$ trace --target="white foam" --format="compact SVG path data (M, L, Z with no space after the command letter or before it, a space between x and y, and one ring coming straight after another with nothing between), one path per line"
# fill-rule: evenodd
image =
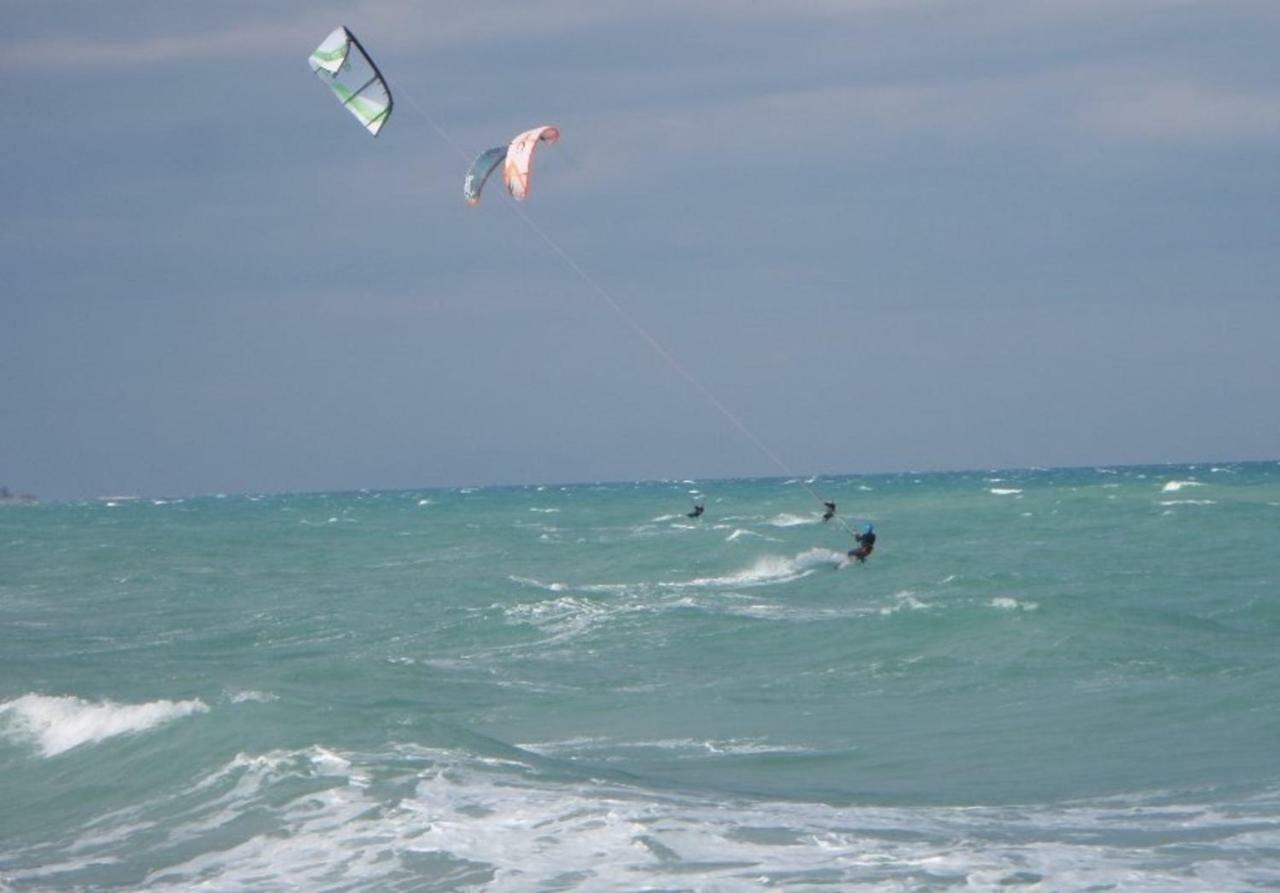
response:
M605 737L582 737L562 741L517 745L523 749L546 755L562 755L586 752L596 757L599 750L624 751L658 750L663 751L688 752L692 755L701 757L707 754L740 755L756 755L785 753L794 754L813 753L812 749L797 745L773 743L761 738L700 740L688 738L627 741L616 740Z
M1276 791L1213 805L1137 799L1015 806L868 806L678 793L586 778L555 780L514 759L402 745L375 756L321 748L240 755L182 790L132 805L87 827L79 838L7 872L3 883L26 889L65 886L72 871L91 871L129 853L131 862L158 866L138 884L153 892L213 889L490 889L513 893L655 889L750 891L765 889L1041 889L1242 890L1278 884L1280 866L1257 856L1280 847ZM619 745L670 749L677 759L706 753L736 755L802 750L754 739L681 739ZM393 780L400 796L369 788L370 777ZM257 832L239 833L252 814Z
M13 739L35 743L45 756L54 756L85 744L94 743L119 735L142 732L177 719L208 711L208 706L198 699L174 702L166 700L131 705L105 701L94 703L72 696L50 696L31 693L0 705L0 730Z
M609 745L613 739L607 737L589 736L581 736L566 739L553 741L520 743L516 747L541 755L555 755L573 752L596 747Z
M818 523L819 519L815 516L802 516L786 513L781 513L768 521L767 523L773 526L783 528Z
M681 583L669 583L659 584L665 587L677 587L752 586L791 581L812 573L816 569L824 566L831 567L845 559L845 554L826 549L814 548L790 558L782 556L762 556L748 567L725 576L700 578Z
M1019 610L1028 611L1037 610L1039 606L1037 602L1021 601L1015 598L1004 596L998 597L993 597L988 603L989 606L1002 610L1011 611Z
M545 583L532 578L528 578L516 576L509 576L508 579L521 585L530 586L554 592L564 591L569 589L569 585L559 582Z
M313 750L312 763L321 775L348 775L353 767L350 761L336 753L326 748L317 746Z
M1213 505L1217 504L1215 500L1199 499L1179 499L1175 500L1168 500L1160 501L1158 504L1162 506L1188 505Z
M579 636L609 622L620 614L637 610L634 606L609 603L594 599L568 595L545 601L504 606L502 610L510 622L529 624L550 634L551 642Z
M1173 480L1165 483L1161 492L1177 492L1182 489L1188 487L1192 487L1205 486L1200 482L1192 480Z
M147 879L148 888L185 889L198 884L228 889L441 887L440 876L405 876L425 859L455 873L449 885L528 893L550 890L705 889L741 893L762 889L917 889L925 878L967 889L1028 889L1048 883L1053 889L1128 888L1158 891L1193 889L1246 889L1280 878L1280 869L1261 860L1237 858L1242 850L1268 851L1280 843L1280 834L1264 803L1228 815L1197 805L1156 810L1099 804L1034 807L868 807L662 794L629 785L546 780L516 761L473 758L416 748L403 757L417 768L413 793L388 805L353 782L295 796L274 809L286 833L262 834L226 848L206 851ZM294 758L278 757L267 767L245 766L235 771L266 795L278 780L315 774L323 755L314 751ZM644 743L714 753L722 745L749 753L754 742L678 740ZM1212 843L1166 851L1169 842L1182 840L1189 828L1203 829ZM238 820L246 810L243 792L215 817L225 824Z
M886 616L905 610L928 610L930 606L916 598L914 592L910 590L904 590L894 594L895 601L893 605L884 606L879 609L880 614Z
M774 542L778 541L773 538L745 528L736 528L726 538L726 542L733 542L745 537L754 537L763 539Z
M759 603L738 607L732 607L727 612L731 614L758 620L783 620L790 619L784 605Z
M1010 488L990 488L989 493L996 495L1020 495L1024 492L1020 489Z

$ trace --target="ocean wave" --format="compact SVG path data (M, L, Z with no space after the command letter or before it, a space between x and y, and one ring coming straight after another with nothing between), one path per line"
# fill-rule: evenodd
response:
M928 610L930 605L916 598L916 593L910 590L904 590L894 594L894 603L880 608L879 613L886 616L905 610Z
M677 597L691 590L732 590L792 582L807 576L819 569L843 566L848 561L844 553L814 547L790 557L773 555L760 556L744 568L723 575L671 581L624 583L599 583L569 584L516 576L507 577L514 583L552 593L558 597L533 602L495 603L490 608L500 612L509 622L527 624L544 630L557 640L586 633L622 616L692 608L715 611L725 610L725 606ZM728 613L761 616L752 612L757 606L746 608L734 605L728 609ZM775 610L789 618L795 611L771 605L764 613ZM678 598L654 597L662 591ZM861 608L853 613L867 613Z
M535 621L533 622L557 621L567 616L580 615L584 613L597 614L607 611L607 606L593 600L580 598L573 596L565 596L552 600L529 603L521 603L504 607L503 610L507 617Z
M561 741L524 744L518 745L521 749L545 756L581 755L594 759L600 759L603 751L627 752L651 750L689 754L701 758L708 755L747 756L778 754L815 754L812 748L796 745L777 743L759 738L729 739L699 739L689 738L628 741L601 737L580 737Z
M518 893L639 889L925 889L1127 888L1157 891L1248 889L1280 883L1280 866L1256 856L1280 847L1280 795L1271 790L1243 800L1186 802L1168 795L1068 803L1009 806L866 806L665 791L589 776L549 777L517 752L473 754L405 744L377 754L357 754L317 745L300 750L240 755L187 786L100 818L35 860L0 851L8 882L23 886L101 887L103 879L158 891L193 889L496 889ZM778 747L757 739L687 739L637 741L634 746L728 755L779 754Z
M772 526L782 528L819 523L819 518L816 516L803 516L787 513L780 513L773 518L766 522Z
M988 491L994 495L1021 495L1024 490L1013 488L992 488Z
M90 702L74 696L52 696L32 693L0 704L0 731L12 739L36 744L44 756L51 757L86 744L95 743L124 734L139 733L178 719L208 711L208 706L198 699L179 701L160 700L141 704L120 704L112 701Z
M570 588L567 584L557 582L545 583L536 579L517 576L508 576L508 579L518 584L535 588L543 589L547 591L557 592L564 591Z
M569 595L545 601L501 606L501 611L508 622L532 626L549 634L549 639L544 640L542 644L573 638L590 632L614 620L621 615L649 609L632 604Z
M757 586L791 581L813 573L818 568L835 566L845 562L845 553L819 548L813 548L789 558L782 556L762 556L746 568L724 576L697 578L688 581L661 583L657 585L666 588L699 587L726 587Z
M754 537L767 540L773 542L779 542L775 538L744 528L737 528L725 538L725 542L733 542L745 537Z
M1194 487L1205 486L1203 483L1192 480L1173 480L1165 483L1162 488L1162 492L1177 492L1186 487Z
M1038 610L1038 603L1029 601L1021 601L1015 598L1006 596L998 596L991 599L988 603L989 606L1002 610L1011 611L1021 610L1026 611Z

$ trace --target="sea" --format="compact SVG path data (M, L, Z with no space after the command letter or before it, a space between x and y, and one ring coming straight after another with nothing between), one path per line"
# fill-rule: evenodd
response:
M1280 462L373 491L117 498L0 508L0 891L612 891L1277 890L1280 879ZM851 534L873 521L879 541L866 564L848 563ZM823 523L820 498L838 502L839 515Z

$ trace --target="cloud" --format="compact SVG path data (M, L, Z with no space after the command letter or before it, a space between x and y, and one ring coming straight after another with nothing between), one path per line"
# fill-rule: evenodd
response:
M187 60L237 56L278 50L282 46L309 46L308 42L317 43L323 34L311 41L311 30L297 22L271 22L239 25L225 30L196 34L164 34L128 40L107 41L82 37L55 37L32 40L9 46L0 53L0 69L34 69L93 68L153 65Z
M1183 142L1227 142L1257 139L1271 140L1280 137L1280 95L1244 92L1231 92L1204 84L1187 81L1167 81L1130 85L1097 97L1094 102L1082 110L1082 122L1097 133L1114 138Z
M1045 111L1050 99L1070 90L1077 75L1053 75L986 77L950 82L852 84L750 94L648 112L640 117L610 109L589 124L597 149L608 159L626 158L628 170L637 170L668 155L672 163L683 163L692 157L715 159L760 152L837 154L849 157L880 152L903 141L924 138L968 145L1006 143L1019 131L1062 127L1056 112Z
M571 33L606 25L615 30L642 23L664 27L703 26L728 27L738 24L820 22L833 28L838 21L852 27L876 19L918 20L921 15L941 25L940 15L950 29L963 24L952 0L811 0L802 4L772 5L746 0L708 0L693 7L681 0L652 0L644 4L579 0L506 0L482 4L453 0L424 4L389 3L384 0L365 0L345 4L293 3L293 11L270 20L248 21L229 27L192 32L190 23L177 20L158 27L169 31L110 39L80 35L45 37L13 43L0 52L0 68L54 68L143 66L186 60L244 56L310 48L335 26L344 23L360 34L376 38L377 49L410 50L460 46L523 37L532 38ZM1037 20L1071 13L1073 18L1107 15L1110 4L1087 4L1089 12L1080 12L1070 3L1051 0ZM1026 25L1026 15L999 17L1016 28ZM1190 0L1144 0L1156 7L1184 4Z
M908 141L927 140L968 147L1039 143L1044 146L1121 141L1223 143L1280 138L1280 94L1229 90L1190 80L1163 79L1127 66L1083 66L1029 73L1013 73L929 83L904 82L829 86L749 95L674 108L633 119L628 114L606 112L593 128L612 159L642 151L655 162L669 154L673 162L695 155L710 157L754 151L790 153L823 150L851 157L880 153ZM627 161L632 171L644 168L646 156Z
M302 6L292 17L245 22L226 28L190 33L173 23L169 32L115 39L79 36L44 37L11 44L0 52L0 69L49 69L147 66L182 61L308 51L333 28L344 23L361 35L377 35L371 51L424 49L518 36L555 33L631 17L626 8L578 0L550 0L540 3L514 2L477 7L472 4L401 5L369 0L335 7L330 11L318 5Z

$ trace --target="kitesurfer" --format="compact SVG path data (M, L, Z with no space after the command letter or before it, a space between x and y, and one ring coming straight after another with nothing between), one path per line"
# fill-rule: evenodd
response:
M826 522L830 521L834 516L836 512L836 503L831 501L823 501L826 510L822 516L822 520Z
M695 504L691 512L687 513L687 517L694 518L700 517L704 511L704 504Z
M848 556L855 559L860 563L865 563L866 558L872 554L876 540L873 523L866 523L863 533L854 535L855 541L859 544L857 548L849 551Z

